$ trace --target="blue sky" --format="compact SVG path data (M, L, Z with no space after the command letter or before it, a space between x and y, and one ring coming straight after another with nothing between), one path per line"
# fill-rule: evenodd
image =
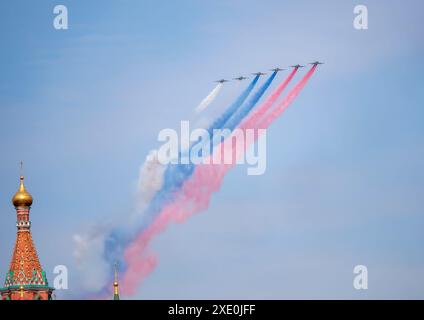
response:
M213 87L212 80L319 59L325 62L292 106L268 131L267 173L262 176L246 176L246 168L238 167L226 177L222 190L213 197L210 208L183 224L173 226L153 242L161 263L138 291L138 298L424 298L424 215L423 70L423 5L421 1L360 1L369 8L369 30L359 31L352 27L354 1L167 1L81 1L1 1L0 6L0 160L0 273L6 274L15 238L15 214L10 200L18 185L19 161L24 159L27 187L34 197L31 217L33 234L41 261L52 283L54 265L66 264L70 271L70 291L79 289L80 275L74 263L72 235L94 223L125 216L134 206L134 191L139 168L149 150L157 146L157 133L164 128L177 126ZM69 29L61 32L53 28L53 6L64 3L69 9ZM367 264L369 272L369 290L360 292L353 288L353 266ZM221 108L235 97L238 89L230 83L211 108ZM58 292L58 297L66 297L66 293Z

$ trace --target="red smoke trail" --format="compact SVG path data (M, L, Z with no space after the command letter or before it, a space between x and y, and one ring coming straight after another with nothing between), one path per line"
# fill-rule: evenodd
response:
M164 231L171 222L182 222L192 215L208 208L211 195L219 190L223 181L225 175L236 163L234 160L232 164L211 164L207 165L203 164L197 166L191 178L185 182L183 186L177 194L173 203L165 207L150 226L138 235L136 238L125 251L124 258L127 264L127 269L123 277L122 286L123 294L130 295L134 294L137 288L148 274L154 270L157 264L157 259L155 255L149 251L149 244L155 236ZM263 119L263 115L267 112L271 105L267 103L268 100L246 119L239 127L244 130L251 128L267 128L290 104L298 95L314 72L317 66L313 66L299 82L279 104ZM276 90L282 91L294 75L296 71L296 68L289 76ZM218 153L229 151L222 148L227 145L221 143L214 151ZM278 95L274 96L275 91L269 99L277 100ZM246 150L250 145L245 145Z
M225 174L233 165L199 165L190 179L185 182L182 188L178 193L174 202L164 208L151 225L141 233L137 237L125 251L124 258L127 264L127 269L121 282L122 293L126 295L131 295L135 294L137 288L148 274L154 270L157 264L156 256L150 252L148 247L151 241L155 236L164 231L170 222L182 222L192 214L203 211L208 208L210 197L213 193L219 190Z
M304 87L315 71L318 65L313 65L311 68L301 80L296 85L289 93L274 109L270 114L266 116L266 118L261 121L259 125L260 128L268 128L271 123L283 113L297 96Z

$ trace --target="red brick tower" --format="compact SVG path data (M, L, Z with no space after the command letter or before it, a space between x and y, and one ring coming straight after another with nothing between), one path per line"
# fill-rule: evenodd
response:
M26 190L24 184L24 177L21 175L19 190L13 197L12 201L17 213L17 237L9 271L6 276L4 288L0 288L0 294L3 300L50 300L54 288L49 287L45 272L43 271L38 258L35 246L33 242L30 230L31 224L29 217L30 210L33 200L32 196Z

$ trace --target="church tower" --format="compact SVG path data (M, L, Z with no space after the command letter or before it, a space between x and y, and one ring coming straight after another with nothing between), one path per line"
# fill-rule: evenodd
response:
M24 177L21 175L19 189L11 200L17 212L17 236L13 254L8 273L7 272L4 288L0 288L0 295L3 300L50 300L54 289L49 287L45 272L43 271L37 255L36 249L30 231L31 223L29 219L30 208L33 202L33 198L24 186Z

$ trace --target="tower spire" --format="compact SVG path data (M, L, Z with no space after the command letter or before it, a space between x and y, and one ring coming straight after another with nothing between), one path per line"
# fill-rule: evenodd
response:
M119 293L118 273L118 264L119 263L115 262L114 267L114 280L113 284L114 290L114 295L113 299L116 300L120 300Z
M45 300L50 299L53 289L48 286L48 281L39 261L36 249L31 234L31 223L29 218L31 205L33 201L32 197L26 189L24 185L24 177L21 175L19 189L12 198L12 202L16 210L17 218L16 226L17 228L17 236L13 255L3 288L0 288L0 294L2 299L11 300L17 300L22 299L26 300L33 299L41 299ZM22 172L23 163L21 161L21 174Z

